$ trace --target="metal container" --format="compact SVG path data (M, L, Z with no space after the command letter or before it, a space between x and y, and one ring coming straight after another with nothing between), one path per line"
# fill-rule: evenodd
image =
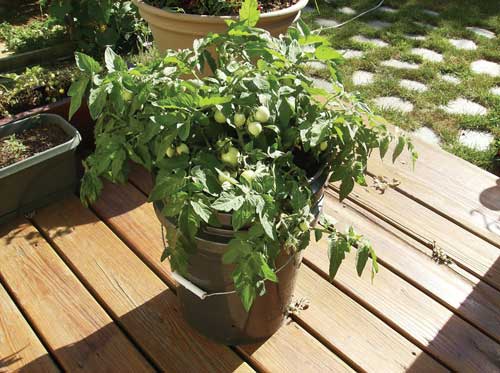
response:
M180 284L177 293L183 315L189 324L198 331L211 339L223 344L230 345L253 343L265 340L277 331L284 321L293 293L298 269L302 260L301 253L288 253L283 249L276 261L278 283L266 281L266 294L257 297L248 313L244 309L239 295L235 293L232 276L235 266L222 263L222 257L227 250L227 246L234 233L230 224L230 214L220 214L220 219L223 226L218 228L206 227L200 231L195 240L197 252L190 256L187 277L175 275ZM322 208L324 186L328 177L328 172L324 170L317 173L310 181L316 202L312 210L317 220ZM154 202L155 211L162 224L168 229L174 228L174 224L160 213L164 205L160 202Z

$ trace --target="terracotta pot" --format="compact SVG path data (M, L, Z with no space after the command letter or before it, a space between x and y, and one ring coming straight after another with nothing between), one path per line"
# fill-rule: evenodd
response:
M237 20L239 17L229 16L216 16L198 15L168 12L159 8L148 5L141 0L134 0L134 3L138 6L140 14L148 23L152 31L157 48L162 52L168 49L184 49L191 48L194 40L204 37L210 32L219 33L224 33L227 28L225 21L229 19ZM286 33L288 28L299 16L301 11L307 4L309 0L300 0L295 5L281 10L262 14L257 26L267 30L274 36Z

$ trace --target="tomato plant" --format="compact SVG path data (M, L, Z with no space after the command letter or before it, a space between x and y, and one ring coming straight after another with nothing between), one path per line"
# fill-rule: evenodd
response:
M42 0L41 5L48 8L49 15L68 28L71 39L77 42L80 50L94 53L102 51L106 46L111 46L120 52L128 52L137 48L141 44L149 40L150 32L146 24L139 16L136 8L131 1L93 0Z
M370 256L373 275L377 270L376 255L371 245L352 230L341 232L324 216L320 225L310 228L314 199L308 179L320 169L329 172L331 181L341 181L340 198L344 199L352 190L356 182L363 184L368 157L377 147L384 156L393 137L386 128L382 119L372 114L368 107L356 97L344 91L336 72L342 56L329 46L327 41L300 23L285 36L274 38L265 31L254 27L259 17L255 12L256 1L249 0L244 8L240 22L230 21L227 34L213 34L195 43L193 50L168 51L166 55L130 68L109 48L104 55L107 72L89 56L77 54L77 64L84 74L70 89L72 114L77 109L86 90L90 84L89 111L96 120L96 150L85 162L86 171L81 185L81 198L84 203L94 203L102 189L102 177L117 183L127 181L128 159L141 164L155 175L155 184L148 201L162 201L166 207L161 213L176 223L176 230L169 230L167 249L163 257L169 258L173 269L185 274L198 230L214 221L218 212L231 213L235 234L224 257L225 263L235 263L234 284L247 311L257 295L265 292L266 280L276 281L275 260L280 251L298 252L308 246L312 232L318 241L324 233L329 237L330 275L333 279L346 253L357 245L357 270L360 275ZM328 67L333 94L315 86L306 71L310 61L320 61ZM394 159L406 148L413 152L412 143L402 134L397 141ZM203 78L197 76L208 66L214 74ZM133 92L130 103L123 100L123 90Z

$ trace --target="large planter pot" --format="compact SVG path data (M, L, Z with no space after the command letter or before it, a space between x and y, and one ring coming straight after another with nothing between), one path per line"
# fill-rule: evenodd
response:
M71 137L68 141L9 166L0 169L0 188L2 192L0 198L0 224L14 217L40 208L69 194L74 193L77 186L75 151L81 139L79 132L60 116L51 114L41 114L35 116L11 122L0 127L0 137L8 136L19 132L25 129L33 128L41 123L47 123L58 127Z
M237 20L237 17L229 16L212 16L175 13L170 12L146 4L141 0L133 0L139 9L140 15L144 18L151 28L157 48L162 52L168 49L183 49L192 48L194 40L204 37L210 32L217 33L224 33L227 28L225 21L229 19ZM274 36L286 33L288 28L299 16L301 11L307 4L309 0L299 0L295 5L281 10L262 14L257 26L267 30Z
M284 247L276 262L278 283L266 282L266 295L257 297L248 313L244 309L239 295L235 293L232 276L235 266L223 264L222 257L228 249L228 244L234 233L230 225L230 214L219 214L219 220L222 226L217 228L208 226L202 229L196 237L196 253L190 256L187 276L175 275L180 283L177 294L183 316L192 327L204 335L222 344L231 345L254 343L265 340L277 331L284 321L293 293L298 269L302 260L301 253L289 254ZM315 198L315 204L313 210L316 220L322 208L323 191L328 175L326 171L318 174L310 180ZM174 229L175 225L161 214L163 207L162 202L155 202L154 205L157 216L166 229Z

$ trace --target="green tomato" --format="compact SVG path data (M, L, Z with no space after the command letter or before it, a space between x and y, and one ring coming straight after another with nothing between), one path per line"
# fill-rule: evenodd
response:
M324 141L320 143L320 149L321 151L325 151L328 147L328 142L326 141Z
M250 134L255 137L259 136L262 131L262 127L261 123L257 122L250 122L247 127Z
M176 151L178 155L185 154L189 154L189 147L184 143L182 143L176 147Z
M309 224L306 222L304 221L299 224L300 231L305 232L309 230Z
M268 108L264 106L260 106L255 113L255 117L256 121L263 123L267 122L269 120L270 116L270 112Z
M236 180L232 178L229 172L228 171L224 171L220 173L219 172L218 179L221 185L222 184L225 182L232 183L230 184L235 184Z
M246 120L246 119L245 115L241 113L237 113L236 115L235 113L233 120L236 127L241 127L245 124Z
M171 146L172 147L167 148L166 153L167 157L171 158L175 155L176 151L176 149L175 148Z
M131 91L127 90L122 90L121 94L122 98L125 102L130 102L133 98L133 93Z
M224 153L221 154L221 160L225 163L235 168L238 164L238 158L240 154L239 150L238 149L233 147L229 147L228 151Z
M222 124L226 122L226 118L222 111L218 110L217 110L214 115L214 118L216 122Z
M253 170L246 170L240 174L241 178L245 179L250 185L252 182L255 178L255 174Z

